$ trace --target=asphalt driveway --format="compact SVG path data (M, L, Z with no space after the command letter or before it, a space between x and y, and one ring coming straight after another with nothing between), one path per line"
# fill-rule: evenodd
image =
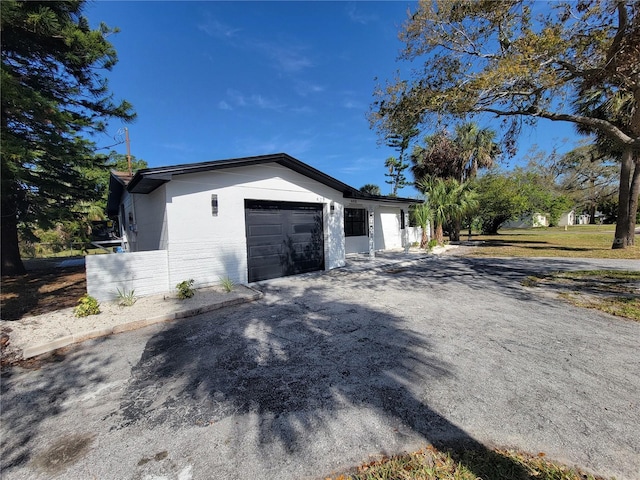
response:
M2 377L2 478L143 479L322 478L378 455L417 449L425 444L516 447L620 479L640 479L640 324L573 307L520 286L522 277L538 271L603 267L640 268L630 262L534 259L481 259L448 257L377 263L375 269L356 262L353 268L270 281L259 285L266 297L252 304L225 309L173 323L88 342L38 367L9 369Z

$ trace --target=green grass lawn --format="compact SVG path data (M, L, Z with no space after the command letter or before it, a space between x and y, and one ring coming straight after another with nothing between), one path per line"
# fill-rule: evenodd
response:
M560 227L521 229L508 229L500 230L498 235L474 235L471 240L484 242L471 252L470 256L497 257L573 257L623 259L633 259L640 260L640 235L635 246L624 249L611 250L615 229L615 225L578 225L580 226Z
M584 271L558 272L545 275L529 277L523 281L523 285L532 288L539 287L556 292L560 298L580 307L596 309L614 315L634 320L640 321L640 271L588 270Z

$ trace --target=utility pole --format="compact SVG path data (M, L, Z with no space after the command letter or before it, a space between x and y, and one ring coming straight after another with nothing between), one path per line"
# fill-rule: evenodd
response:
M129 176L132 176L132 166L131 162L130 145L129 135L128 128L125 127L125 138L127 150L128 172Z

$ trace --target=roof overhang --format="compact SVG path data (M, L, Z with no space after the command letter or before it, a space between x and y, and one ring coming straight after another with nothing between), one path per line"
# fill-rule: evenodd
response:
M224 169L276 163L323 184L342 193L345 198L360 199L392 204L404 203L422 203L422 200L370 195L362 192L298 160L284 153L222 160L143 169L138 170L126 187L130 193L149 194L162 185L170 181L174 176L220 170Z
M117 216L122 195L131 179L129 175L112 170L110 173L109 182L107 202L107 217Z

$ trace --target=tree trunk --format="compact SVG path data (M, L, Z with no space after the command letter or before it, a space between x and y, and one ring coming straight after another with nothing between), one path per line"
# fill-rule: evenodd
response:
M440 245L444 243L444 239L443 226L441 223L438 223L435 228L435 238L439 246Z
M629 217L629 209L631 202L630 182L631 172L633 165L633 154L630 146L625 146L621 160L618 209L618 215L612 249L623 249L627 247L630 234L629 229L631 221Z
M486 220L482 223L482 233L486 235L497 235L499 227L511 217L493 217L492 219Z
M452 242L460 242L461 221L460 219L456 219L451 222L450 226L451 230L449 237Z
M595 203L590 203L589 206L588 210L590 219L588 223L593 225L596 224L596 220L595 216L596 212L596 207Z
M627 246L635 245L635 236L636 220L638 208L638 203L640 192L640 156L636 155L634 159L633 172L630 188L629 201L629 212Z
M21 275L27 272L20 257L18 242L17 219L15 214L16 208L11 199L6 197L2 199L2 220L0 226L1 242L0 246L1 266L1 275Z
M428 243L428 238L427 229L428 227L429 226L425 225L421 227L421 238L420 247L421 249L425 249L427 247Z
M589 179L589 205L588 209L589 217L589 224L596 225L596 220L595 216L597 204L595 192L595 178L591 176Z

